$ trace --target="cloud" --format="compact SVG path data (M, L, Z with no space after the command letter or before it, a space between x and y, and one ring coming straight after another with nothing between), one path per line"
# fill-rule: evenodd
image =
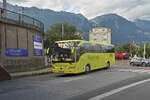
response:
M60 1L62 0L8 0L9 3L16 5L16 4L22 6L26 7L30 7L34 6L40 8L46 9L50 9L54 10L59 11L62 9L63 5L64 4Z
M18 2L27 2L29 0L12 0L10 1L15 3ZM9 1L11 0L6 0Z
M81 13L85 16L89 18L89 19L99 15L101 15L109 13L116 13L126 18L131 19L139 18L148 19L150 18L150 14L148 10L150 9L150 0L9 0L7 1L13 4L17 4L23 6L32 7L30 6L35 6L39 8L43 8L50 9L57 11L62 11L60 10L71 12L77 13Z

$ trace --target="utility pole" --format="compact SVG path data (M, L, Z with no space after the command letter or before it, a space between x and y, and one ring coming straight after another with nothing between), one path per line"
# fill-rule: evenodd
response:
M62 23L62 39L63 41L64 29L64 25Z
M144 44L144 49L143 56L145 59L146 51L146 44Z
M21 14L21 22L24 22L24 7L22 7Z
M5 18L6 18L6 7L7 1L5 0L3 0L3 4L2 13L2 17Z
M97 27L96 23L95 21L94 25L95 29Z

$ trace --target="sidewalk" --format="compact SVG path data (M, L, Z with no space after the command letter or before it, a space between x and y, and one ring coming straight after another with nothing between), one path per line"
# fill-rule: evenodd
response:
M33 71L22 72L10 73L10 75L12 79L15 78L27 76L38 75L47 74L51 73L52 69L52 67L47 68Z
M37 75L47 74L51 73L52 69L52 67L47 67L49 68L46 68L38 70L31 71L23 72L10 73L10 75L12 79L15 78L28 76ZM113 68L117 68L120 67L121 64L121 68L125 67L126 68L130 67L129 66L128 61L116 61L116 63L115 67L111 67ZM127 66L128 66L129 67L127 67Z

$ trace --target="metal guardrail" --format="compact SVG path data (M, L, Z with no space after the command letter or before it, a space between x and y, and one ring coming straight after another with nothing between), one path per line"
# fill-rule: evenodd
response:
M0 9L0 21L4 20L8 21L6 20L10 21L14 21L18 23L23 25L23 24L35 27L35 28L39 28L40 30L44 31L44 24L40 21L36 19L26 15L14 12L9 10L5 10L1 8ZM6 12L6 15L4 15L4 12Z

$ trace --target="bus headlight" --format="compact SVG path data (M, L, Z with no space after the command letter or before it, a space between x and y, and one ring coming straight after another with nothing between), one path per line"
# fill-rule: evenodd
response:
M69 69L75 69L75 67L69 67Z

